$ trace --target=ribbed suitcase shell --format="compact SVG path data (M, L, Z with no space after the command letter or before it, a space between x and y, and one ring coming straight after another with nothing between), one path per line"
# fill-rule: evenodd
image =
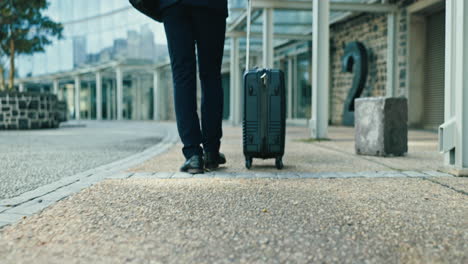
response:
M272 69L255 69L247 71L244 75L244 108L243 131L243 150L246 161L246 167L250 168L252 164L252 158L258 158L267 159L272 158L276 158L276 166L279 170L283 167L282 160L284 153L285 145L286 109L284 73L280 70Z

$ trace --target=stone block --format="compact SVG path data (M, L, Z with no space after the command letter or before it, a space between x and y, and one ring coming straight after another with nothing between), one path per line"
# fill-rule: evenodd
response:
M29 120L24 118L20 119L19 118L18 124L19 122L19 129L28 129L29 127Z
M23 110L26 109L27 109L27 102L24 100L20 100L18 103L19 109Z
M65 101L58 101L55 95L39 93L17 92L0 92L0 124L2 125L1 129L5 129L52 128L57 128L59 123L67 120L67 109Z
M33 119L37 119L37 113L35 112L29 112L28 114L28 118Z
M374 98L360 98L355 100L355 149L357 154L377 156L403 156L408 150L408 107L406 98L394 98L376 97Z
M40 128L40 123L37 121L31 121L31 127L32 129L36 129Z
M51 125L49 121L42 121L41 124L41 128L51 128Z
M38 110L39 108L39 101L35 100L34 100L30 102L29 105L28 109L33 110Z

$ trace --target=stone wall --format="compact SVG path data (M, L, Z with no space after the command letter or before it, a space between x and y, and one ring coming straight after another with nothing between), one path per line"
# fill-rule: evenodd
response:
M57 128L60 122L66 121L67 117L67 108L65 102L59 101L58 100L56 95L44 93L20 92L0 92L0 130L9 129L27 129L50 128Z
M369 71L366 85L361 97L368 97L385 96L387 76L387 14L380 14L365 13L332 25L330 29L330 45L331 51L330 66L331 70L330 109L330 114L331 124L338 125L342 124L343 106L352 83L353 77L353 73L344 73L342 70L342 57L344 52L344 48L347 43L354 41L362 42L367 48L369 60ZM416 1L412 0L400 0L398 1L390 1L398 4L400 8L398 15L398 34L397 61L398 67L397 71L398 81L395 97L406 96L408 87L406 82L407 66L407 31L408 27L407 23L406 7Z

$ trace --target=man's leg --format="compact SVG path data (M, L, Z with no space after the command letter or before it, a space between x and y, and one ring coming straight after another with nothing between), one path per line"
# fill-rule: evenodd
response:
M221 77L221 67L224 49L226 18L221 12L212 9L200 7L194 7L192 12L194 24L194 29L198 55L199 72L202 90L202 103L201 107L202 119L202 127L203 143L205 152L218 153L219 151L222 134L223 96L223 91Z
M171 62L173 76L175 109L178 129L181 140L184 145L183 150L184 156L188 159L194 155L198 155L202 156L203 152L201 147L202 139L197 111L196 80L196 69L195 42L194 31L189 11L184 5L178 4L165 11L164 18L164 24L168 45Z

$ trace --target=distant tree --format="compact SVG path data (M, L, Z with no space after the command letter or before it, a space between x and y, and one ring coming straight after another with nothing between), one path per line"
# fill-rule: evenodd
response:
M51 37L62 38L62 34L63 28L61 24L55 22L47 16L42 15L42 12L49 7L47 0L0 0L0 49L10 58L9 77L9 88L13 89L14 85L15 69L15 55L20 54L32 54L38 52L44 52L44 47L52 43Z
M0 50L0 91L5 90L5 81L4 74L5 76L4 65L4 53L3 55L2 50Z

